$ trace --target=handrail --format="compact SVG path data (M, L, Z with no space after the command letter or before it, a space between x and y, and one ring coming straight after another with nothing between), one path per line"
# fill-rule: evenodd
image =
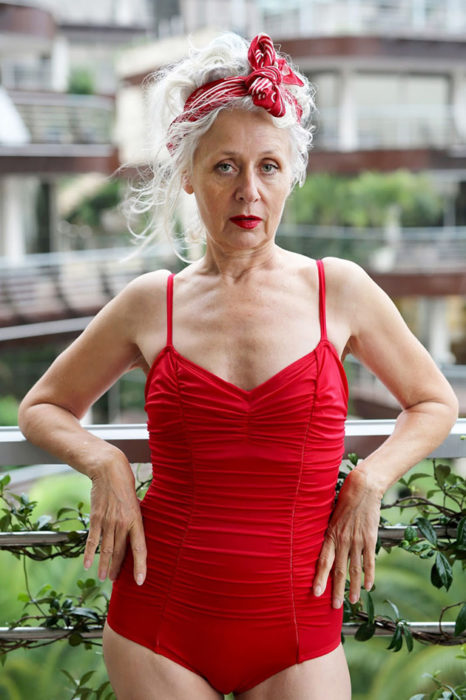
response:
M130 462L150 463L150 455L147 428L145 424L122 424L120 425L93 425L83 426L92 434L123 450ZM11 466L37 464L62 464L59 459L27 441L17 426L12 427L0 427L0 466ZM393 431L395 424L394 419L376 419L372 420L348 419L345 424L345 452L355 452L359 457L364 458L380 445ZM428 458L451 458L466 457L466 440L462 440L461 436L466 436L466 418L459 418L442 444L429 454Z
M7 532L0 532L0 549L14 549L35 546L48 546L69 543L71 534L75 542L78 539L83 539L87 536L88 530L77 530L75 531L29 531ZM382 544L391 544L399 542L404 539L404 535L407 525L393 525L378 528L378 535ZM448 537L455 538L457 534L457 528L442 526L432 526L438 537ZM424 535L416 526L411 526L416 530L416 534L419 539L425 539Z
M77 631L71 627L58 628L32 627L0 627L0 639L12 641L21 640L39 641L44 640L58 640L66 637ZM420 622L410 622L409 626L412 631L420 632L424 632L437 635L443 638L454 635L455 622L442 622L441 626L436 622ZM103 627L97 626L87 631L79 631L78 634L85 639L98 639L102 637ZM343 623L342 631L345 635L354 635L361 623L353 622ZM385 628L376 621L376 626L374 634L377 636L392 636L394 630Z

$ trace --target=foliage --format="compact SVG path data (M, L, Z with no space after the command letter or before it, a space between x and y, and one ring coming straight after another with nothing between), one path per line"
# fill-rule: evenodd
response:
M465 700L466 696L466 682L455 688L439 679L440 671L436 671L434 674L426 673L422 675L431 678L436 687L434 691L428 695L424 693L420 693L413 696L408 700ZM466 659L466 654L461 657Z
M121 197L121 184L117 177L106 181L101 185L95 193L83 198L80 202L66 217L67 221L74 224L86 225L94 228L101 226L101 217L104 211L114 208L120 203Z
M286 216L287 221L302 224L334 226L371 227L383 227L393 213L397 214L401 226L421 226L438 225L442 212L442 201L435 189L432 180L425 174L415 174L407 170L400 169L389 173L365 171L356 177L339 176L327 173L311 174L302 187L294 190L287 203Z
M90 688L87 684L91 677L94 675L95 671L88 671L80 679L74 679L72 675L67 671L62 669L62 671L72 684L73 694L71 700L79 699L82 700L90 700L95 698L95 700L110 700L116 697L111 689L109 681L106 681L100 685L97 689Z
M17 425L18 413L18 408L19 404L17 399L13 395L8 395L0 398L0 426L13 426Z
M91 70L84 67L76 67L71 70L68 85L68 93L77 94L93 94L95 91L94 78Z

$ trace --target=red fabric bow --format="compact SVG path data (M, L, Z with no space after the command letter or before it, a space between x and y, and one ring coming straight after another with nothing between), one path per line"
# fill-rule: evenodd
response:
M210 82L197 88L186 100L183 113L174 120L172 124L184 121L195 121L214 109L228 103L234 98L250 95L255 105L262 107L275 117L282 117L286 111L286 102L295 106L298 121L301 120L302 110L294 96L286 89L285 85L294 85L303 86L303 82L291 69L284 58L277 58L271 38L265 34L260 34L253 39L249 47L248 58L252 71L246 76L237 76L225 78ZM167 147L172 151L173 143L168 143Z
M284 116L286 109L284 98L296 104L299 120L302 113L295 100L289 92L280 88L281 83L303 86L303 82L290 68L284 58L277 59L276 53L271 38L264 33L255 37L252 41L248 53L248 60L253 70L244 80L245 85L255 104L264 108L274 116L279 117Z

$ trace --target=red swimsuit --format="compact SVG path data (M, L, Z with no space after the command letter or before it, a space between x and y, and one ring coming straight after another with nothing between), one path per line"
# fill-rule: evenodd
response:
M167 344L154 360L146 382L146 406L154 479L141 505L148 551L148 571L145 583L139 588L133 578L133 562L130 546L112 592L108 622L114 631L171 659L204 677L215 689L224 694L243 692L287 667L330 652L340 644L344 608L332 609L333 569L323 594L316 598L311 591L317 561L334 502L336 481L344 450L344 424L347 413L348 385L339 356L326 336L324 267L318 260L321 337L317 347L248 392L227 381L180 355L172 344L173 273L167 283Z

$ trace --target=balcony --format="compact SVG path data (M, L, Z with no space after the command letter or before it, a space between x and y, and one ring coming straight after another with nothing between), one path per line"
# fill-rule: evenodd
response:
M78 95L54 92L36 92L9 90L8 96L22 120L30 136L29 143L13 144L0 144L0 173L5 174L32 174L55 173L96 172L112 173L119 164L116 146L112 144L113 134L114 99L108 96Z
M450 105L417 104L419 105L374 104L355 108L353 124L352 150L387 149L417 149L421 148L434 149L465 150L466 134L466 124L463 123L464 133L459 132L453 109ZM339 150L342 146L339 127L340 111L335 108L321 108L317 117L317 129L315 133L315 147L319 149Z
M464 40L466 29L466 7L461 0L384 0L383 4L368 0L342 0L329 3L327 0L292 0L286 4L286 9L281 1L262 0L263 26L265 32L281 38L307 36L322 36L380 34L384 36L397 36L427 38L459 39Z

